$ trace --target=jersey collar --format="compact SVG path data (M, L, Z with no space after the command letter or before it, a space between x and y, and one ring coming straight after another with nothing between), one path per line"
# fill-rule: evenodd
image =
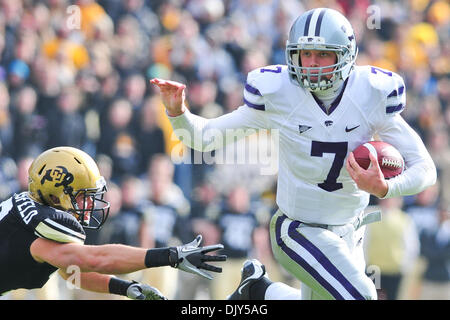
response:
M310 93L318 105L326 115L330 115L337 107L339 104L341 100L347 84L349 77L344 81L343 86L343 87L340 93L332 103L329 108L328 110L328 112L326 107L320 99L310 92Z

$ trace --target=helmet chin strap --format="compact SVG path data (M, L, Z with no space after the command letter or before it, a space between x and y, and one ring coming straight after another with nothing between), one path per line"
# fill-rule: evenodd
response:
M308 88L308 90L309 90L313 93L319 98L324 98L324 99L336 97L340 93L342 86L344 82L342 79L339 79L334 82L332 86L328 88L314 88L316 89ZM327 80L322 80L325 81Z

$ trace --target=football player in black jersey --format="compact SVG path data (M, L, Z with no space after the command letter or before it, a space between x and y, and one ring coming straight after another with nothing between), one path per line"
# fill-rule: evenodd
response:
M126 296L132 299L142 299L157 300L166 298L156 289L146 284L119 279L111 274L125 274L151 267L170 266L211 279L211 275L205 271L222 272L221 268L205 263L212 261L225 261L227 256L206 254L223 248L222 244L200 247L201 234L191 243L175 247L148 249L116 244L95 245L84 245L85 235L84 229L90 228L99 229L108 217L109 203L103 199L106 188L105 179L101 176L95 161L86 153L73 147L58 147L43 152L32 163L29 170L29 186L27 191L14 195L0 204L0 294L14 289L23 288L29 289L40 288L48 281L50 275L57 270L64 279L68 279L70 275L65 271L70 267L77 266L80 271L80 285L82 289L103 293L112 293Z

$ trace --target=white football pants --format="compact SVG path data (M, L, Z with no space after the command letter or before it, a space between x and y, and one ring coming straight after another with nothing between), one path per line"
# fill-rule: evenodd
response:
M378 299L374 283L365 273L365 263L362 243L365 227L361 227L356 230L353 224L338 226L332 226L327 229L319 227L313 227L290 219L279 210L272 218L270 225L270 232L272 248L275 258L289 272L302 282L302 298L325 299ZM310 293L307 287L311 289Z

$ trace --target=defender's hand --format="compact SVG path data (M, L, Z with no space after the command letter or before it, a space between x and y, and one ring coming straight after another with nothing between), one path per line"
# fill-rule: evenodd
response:
M177 82L155 78L150 80L150 84L151 83L159 87L163 104L166 108L168 115L173 117L180 115L184 112L185 108L184 104L185 100L185 93L184 89L187 87L185 85Z
M367 170L361 167L356 161L352 152L351 151L347 159L346 166L347 170L352 178L356 183L359 189L363 190L376 196L379 198L383 198L387 194L388 190L388 185L380 168L377 160L373 154L369 153L371 164Z
M170 248L171 261L173 261L171 266L182 270L188 272L200 275L210 280L214 279L210 274L200 269L207 270L213 272L222 273L222 268L213 266L204 262L217 261L226 261L226 255L208 255L205 253L218 250L223 249L223 245L221 244L212 245L204 247L199 247L202 240L202 236L198 235L195 240L190 243L175 247Z
M157 289L146 284L144 284L133 281L133 283L128 287L127 292L127 297L134 300L167 300L167 298L163 296L161 292Z

